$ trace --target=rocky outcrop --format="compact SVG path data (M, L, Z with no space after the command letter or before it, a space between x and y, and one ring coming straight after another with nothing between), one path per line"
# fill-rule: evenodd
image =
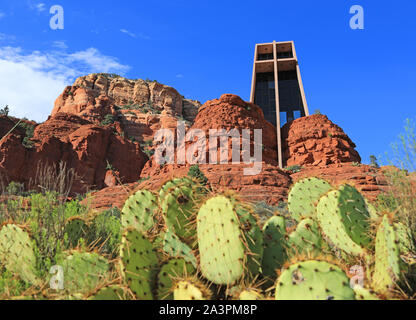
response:
M66 88L56 101L51 116L61 113L73 114L94 123L100 123L109 116L119 121L128 137L141 142L152 139L156 131L161 128L165 128L164 124L176 122L179 118L190 122L194 120L200 106L200 102L186 99L177 92L174 88L161 84L156 81L132 80L108 74L93 74L78 78L73 85Z
M285 166L291 166L295 165L306 166L310 165L319 166L338 163L355 162L361 162L361 158L355 149L355 145L342 129L333 123L324 115L312 115L312 116L300 118L285 125L282 129L283 152L285 161Z
M27 148L22 145L22 137L15 134L10 134L0 142L0 173L9 181L17 181L25 183L26 187L32 187L40 177L37 172L39 167L65 162L68 169L73 169L77 177L72 188L72 193L84 193L89 190L100 189L104 187L107 168L109 164L119 172L120 181L125 183L137 181L147 158L142 152L138 143L134 143L117 134L114 126L98 126L73 115L69 115L60 113L50 119L36 128L33 140L34 144L32 148Z
M215 129L228 131L237 129L241 138L240 149L242 149L243 138L242 129L249 129L251 133L250 140L250 149L251 155L253 155L254 145L254 138L253 133L255 129L260 129L262 133L262 143L261 147L262 157L262 161L272 164L276 164L277 155L276 132L275 127L264 119L263 111L257 105L243 101L240 97L230 94L224 94L219 99L215 99L207 102L199 109L199 112L191 129L198 129L203 130L208 138L210 129ZM232 142L229 138L229 163L232 159L231 149Z

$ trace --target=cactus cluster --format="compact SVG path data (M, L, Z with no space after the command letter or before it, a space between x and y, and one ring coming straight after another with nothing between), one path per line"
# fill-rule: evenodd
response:
M69 243L75 248L65 252L57 261L64 271L64 291L48 290L31 293L30 298L81 299L99 300L156 299L200 300L219 299L256 300L266 299L287 300L320 300L345 299L370 300L388 298L400 298L413 268L415 251L412 235L407 226L395 220L394 215L380 212L352 186L346 185L335 187L318 178L307 178L295 183L289 194L289 214L284 216L276 214L263 224L253 205L240 200L237 194L229 192L218 193L208 189L198 181L187 177L170 180L156 192L141 190L131 195L125 203L121 216L122 237L117 259L111 259L101 253L78 247L90 223L80 216L68 219L65 229ZM35 244L24 227L6 223L0 230L0 260L5 268L40 290L44 283L36 270ZM352 266L363 268L359 284L353 284Z

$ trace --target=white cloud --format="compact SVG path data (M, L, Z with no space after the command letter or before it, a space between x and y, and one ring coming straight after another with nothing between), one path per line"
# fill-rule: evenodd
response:
M116 58L104 55L95 48L90 48L85 50L72 53L67 53L65 50L46 52L35 51L30 53L24 53L22 49L18 47L0 47L0 68L1 72L0 83L0 106L9 105L11 110L11 115L19 117L26 117L40 122L45 120L50 113L53 107L55 99L60 95L66 86L72 84L76 77L92 73L104 72L107 73L118 73L122 75L129 70L129 67L118 62Z
M45 11L46 9L46 4L41 2L35 2L31 0L28 0L27 4L28 2L29 9L38 11L39 13Z
M66 43L66 41L54 41L52 45L55 48L63 50L67 49L68 47Z
M178 74L177 73L176 78L182 78L185 76L182 74Z
M5 17L5 13L1 12L0 13L0 19L4 18Z
M120 29L120 33L121 32L130 36L131 37L136 38L136 34L133 33L125 29Z
M15 40L15 36L6 34L4 33L0 33L0 41L13 41Z
M40 3L36 5L36 10L40 12L41 12L46 10L45 5L44 3Z
M140 38L145 40L149 40L150 38L150 37L142 33L136 34L126 29L120 29L120 33L121 32L128 35L129 36L133 38Z

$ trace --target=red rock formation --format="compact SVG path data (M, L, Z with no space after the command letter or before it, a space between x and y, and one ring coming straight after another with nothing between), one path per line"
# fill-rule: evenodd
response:
M14 134L7 136L0 144L0 173L10 181L24 182L27 187L37 179L36 174L38 166L56 164L62 161L66 163L68 168L74 169L78 177L74 184L72 191L76 193L84 193L89 190L103 188L108 163L119 171L121 181L125 183L137 181L147 158L142 152L138 143L134 143L116 134L114 126L103 127L92 124L72 115L66 115L61 113L51 118L36 129L34 137L36 142L33 148L27 149L22 144L22 138Z
M219 99L215 99L207 102L199 109L199 112L191 129L202 129L208 138L210 129L225 129L226 131L236 129L242 134L242 129L250 129L252 133L254 129L262 129L263 151L263 160L267 163L276 164L277 155L276 132L275 127L264 119L264 115L261 108L254 104L245 102L238 96L230 94L224 94ZM231 162L231 138L229 141L229 159ZM251 136L250 147L253 154L253 136Z
M283 149L285 161L285 166L297 165L304 166L310 165L319 166L337 163L354 162L361 162L361 158L355 149L355 145L340 127L331 122L325 115L312 115L312 116L300 118L285 125L282 129L282 133Z
M141 142L152 140L155 132L161 128L166 128L165 122L176 122L181 117L189 121L193 121L201 104L197 101L185 99L173 88L159 83L155 81L131 80L104 74L93 74L78 78L73 85L66 88L56 101L52 113L52 117L62 112L75 115L94 123L101 123L107 115L111 115L120 122L123 130L127 136Z

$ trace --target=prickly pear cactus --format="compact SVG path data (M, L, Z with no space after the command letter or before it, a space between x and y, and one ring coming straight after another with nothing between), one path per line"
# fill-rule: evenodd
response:
M197 267L197 260L191 248L180 240L174 233L169 230L165 234L163 240L163 251L171 257L182 258L187 262L191 263L195 267Z
M383 294L388 294L391 289L402 280L402 275L401 273L405 267L401 260L399 243L394 228L387 215L383 215L382 221L377 230L375 245L375 262L372 280L372 288L377 292Z
M178 278L182 278L186 277L195 273L195 268L189 263L182 259L173 259L163 265L158 275L157 290L157 295L160 300L173 300L172 286L173 288L173 279Z
M257 221L250 210L251 208L243 205L237 201L232 199L234 203L234 206L240 222L240 228L243 234L243 238L246 242L247 246L247 260L246 267L248 272L247 275L250 278L254 278L262 272L261 268L264 250L263 241L263 235L261 230L257 224Z
M197 211L197 204L198 194L196 191L196 183L186 177L181 179L176 179L167 183L160 191L160 202L162 211L164 215L167 227L177 235L181 239L186 242L194 242L196 231L192 224L192 220L195 218Z
M124 287L120 285L113 285L102 288L88 298L88 300L110 301L123 300L129 300L132 298L127 289Z
M158 199L156 195L149 191L145 190L140 190L135 194L129 197L125 203L121 215L121 219L122 225L124 229L132 227L143 233L147 232L154 227L155 223L155 218L157 215L159 210Z
M360 255L365 253L365 248L371 241L369 234L369 216L364 199L361 195L355 188L348 185L344 185L337 190L332 191L321 197L317 206L317 219L323 233L335 247L344 251L349 254L356 255Z
M80 252L76 251L72 251L65 254L65 259L58 259L58 265L63 268L64 286L64 290L68 293L74 294L77 293L87 293L94 289L107 280L108 277L109 263L105 258L96 253Z
M299 222L301 219L306 218L313 217L315 214L315 209L316 205L321 197L332 189L331 185L324 180L317 178L312 177L303 179L294 184L289 193L288 198L288 208L293 218Z
M365 204L366 204L366 208L368 212L371 219L376 219L380 217L376 208L368 199L364 198Z
M355 296L356 296L356 300L380 300L372 290L366 289L358 286L354 288Z
M320 233L319 227L316 221L312 219L305 219L300 222L296 228L289 236L288 244L289 250L292 255L305 254L309 254L313 256L316 256L322 253L324 242Z
M256 271L260 270L261 252L252 252L258 249L262 251L262 236L260 230L249 213L242 209L231 199L224 196L217 196L206 201L201 207L198 214L197 223L197 229L201 271L205 278L216 284L225 284L230 285L241 278L246 275L253 276ZM244 274L246 270L250 274Z
M283 271L277 282L276 289L276 300L355 300L355 295L354 291L349 284L349 279L343 270L337 266L325 261L309 260L310 261L301 262L293 264Z
M8 224L1 227L0 234L0 264L3 264L8 271L17 275L26 282L32 284L37 284L39 280L36 275L36 260L33 246L28 233L18 226L13 224Z
M86 221L84 218L76 216L77 217L72 217L68 219L65 225L65 234L67 235L68 239L68 244L73 248L77 247L81 238L85 238L87 234L88 230L88 226Z
M260 292L257 291L259 290L249 289L244 289L239 295L239 300L245 300L252 301L259 300L263 300L264 298Z
M274 216L266 222L263 228L263 236L264 250L262 262L262 267L263 275L269 278L274 281L277 277L276 270L280 269L283 265L286 260L287 256L286 249L286 241L285 237L286 233L286 227L285 218L280 216Z
M174 300L211 300L211 293L208 288L207 288L202 284L200 282L193 279L186 279L184 280L180 280L175 283L173 292Z
M415 249L414 242L413 242L411 230L405 225L402 223L398 222L393 225L397 240L398 240L399 250L401 255L407 256L412 261L408 261L414 263L414 259Z
M122 273L124 280L138 300L152 300L153 298L152 288L154 285L156 279L158 263L158 259L151 243L143 234L134 229L127 229L123 235L120 254L121 260Z

